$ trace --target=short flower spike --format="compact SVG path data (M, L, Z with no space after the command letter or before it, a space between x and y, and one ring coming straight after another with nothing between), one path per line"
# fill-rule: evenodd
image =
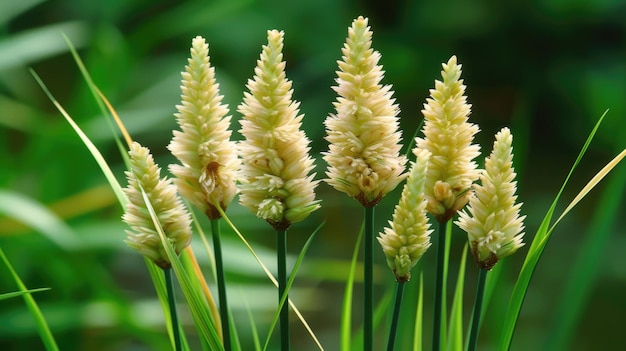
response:
M403 189L400 201L394 211L393 220L389 222L390 227L386 227L377 239L382 247L389 266L395 274L397 281L402 282L410 281L410 270L417 262L431 245L430 240L431 229L426 214L426 202L423 195L424 179L430 154L427 150L419 150L416 160L412 165L407 181Z
M314 190L319 181L313 181L314 174L308 174L314 169L313 160L309 155L309 140L300 128L303 116L298 114L299 103L291 100L293 92L291 82L285 76L285 63L282 59L283 31L271 30L268 34L268 45L264 45L256 67L254 78L248 81L243 103L239 105L238 111L243 114L241 133L245 138L239 145L240 154L243 160L243 165L238 178L241 183L240 203L273 226L277 230L285 230L293 223L301 221L320 206L315 197Z
M504 128L496 134L492 153L485 161L485 171L480 176L480 185L474 185L475 194L470 197L467 211L460 211L459 219L455 222L459 227L467 232L472 252L479 267L489 271L501 258L511 255L524 244L522 242L525 216L518 216L522 203L514 204L517 198L515 194L516 190L515 173L512 164L512 136L508 128Z
M191 218L178 195L171 179L166 178L160 179L160 171L148 149L135 142L131 146L129 154L130 158L131 170L126 172L128 185L124 190L130 201L122 218L132 229L127 231L128 237L125 242L140 253L148 258L163 269L171 268L171 265L144 200L141 188L145 192L156 214L165 234L178 254L189 245L191 238Z
M181 130L173 132L174 136L168 148L181 163L169 165L170 172L176 176L174 181L181 195L196 207L200 209L211 219L221 218L216 205L225 210L232 201L237 192L235 177L240 165L235 143L230 140L231 133L229 129L231 116L226 116L228 112L227 106L221 103L223 97L219 93L219 85L215 80L214 68L210 66L208 51L208 46L203 38L198 36L192 40L191 54L182 76L182 104L177 106L178 111L175 115Z
M394 102L390 85L381 86L380 82L385 74L378 62L382 56L371 48L372 33L366 18L358 17L349 29L347 41L342 49L342 61L338 61L339 67L337 85L333 88L339 96L334 104L336 113L327 117L325 122L327 133L326 139L329 143L329 151L324 153L323 159L328 163L327 177L326 181L337 190L345 193L354 198L366 207L373 207L389 192L395 188L405 177L404 171L407 160L405 156L400 154L401 144L398 118L399 108Z
M431 97L427 101L422 112L425 118L423 130L424 138L416 138L416 146L414 153L419 149L426 149L432 154L428 168L425 186L425 192L428 203L427 210L436 217L439 222L445 222L454 216L458 210L465 206L470 196L472 183L477 180L479 172L476 163L472 160L480 154L478 145L472 144L474 136L479 130L477 125L468 123L471 105L466 103L465 86L460 78L461 72L461 65L457 64L456 56L452 56L447 64L443 64L442 81L435 80L435 89L430 90Z

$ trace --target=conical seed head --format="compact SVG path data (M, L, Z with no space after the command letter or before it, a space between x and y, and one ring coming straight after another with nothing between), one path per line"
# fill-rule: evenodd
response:
M244 101L237 109L243 116L240 133L246 138L238 145L243 162L239 175L241 193L239 202L244 206L277 229L285 229L294 223L302 220L319 207L319 201L315 200L314 190L318 183L310 173L314 169L313 160L309 155L309 140L301 129L303 115L299 115L298 102L292 101L292 83L286 78L285 63L282 59L283 33L272 29L268 34L268 44L264 45L253 78L247 82L248 92L244 93Z
M135 142L131 146L129 153L130 158L131 170L126 172L128 185L124 190L130 201L122 218L132 229L126 231L128 235L126 243L163 269L169 268L171 264L160 239L158 231L155 227L142 193L142 188L146 195L166 236L177 254L190 244L191 239L190 216L176 192L176 188L169 178L160 178L160 171L148 149Z
M479 172L476 164L473 160L479 155L479 146L473 143L474 136L479 130L478 126L468 122L471 106L466 101L465 86L460 78L461 74L461 65L457 63L456 57L452 56L448 62L442 65L444 69L441 73L443 81L435 81L435 88L430 90L430 95L422 111L425 119L423 130L424 137L417 137L414 152L419 149L427 149L432 155L430 161L426 178L425 191L428 204L427 209L441 222L447 221L460 209L465 206L471 193L471 185L478 177Z
M393 220L389 222L390 226L386 228L377 238L383 249L388 264L394 273L397 281L408 281L410 277L410 270L417 262L431 245L430 240L431 229L426 214L426 201L423 193L425 176L430 153L426 150L422 150L418 153L415 163L413 163L399 202L394 211Z
M398 118L399 108L395 103L390 85L380 85L385 72L378 63L382 55L371 48L372 33L365 18L359 16L348 30L348 38L342 50L343 55L339 65L337 85L333 88L339 96L334 104L336 113L328 116L325 122L327 134L326 139L329 143L329 150L322 156L328 165L326 182L337 190L345 193L354 198L366 207L373 207L405 178L404 170L407 158L400 154L401 140Z
M207 45L202 37L197 37L192 40L191 55L182 75L181 96L181 105L176 106L178 111L175 115L181 130L175 130L173 138L168 148L181 164L170 165L169 169L176 177L174 181L182 196L213 219L221 217L216 206L220 206L224 211L232 201L237 192L235 175L240 166L236 145L231 141L230 120L227 106L221 103L223 98L219 91L219 85L216 81L214 69L210 64Z
M522 241L524 226L523 221L526 217L518 215L522 203L516 204L516 183L514 179L516 175L513 168L512 137L508 128L504 128L497 133L492 152L485 160L485 170L480 176L480 185L474 185L474 194L470 198L467 211L461 211L458 219L455 223L468 233L468 237L473 254L477 263L481 268L489 270L502 258L512 254L524 245Z

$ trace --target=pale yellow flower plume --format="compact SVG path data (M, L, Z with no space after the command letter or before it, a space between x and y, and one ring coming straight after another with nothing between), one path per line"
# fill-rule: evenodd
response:
M239 177L241 183L240 203L273 226L277 230L285 230L293 223L303 220L312 212L320 207L313 191L319 182L313 180L314 175L308 175L314 169L313 160L309 155L309 140L300 128L303 115L298 115L299 103L291 100L293 92L291 82L286 77L282 52L284 32L271 29L268 33L268 45L264 45L256 67L254 78L247 83L248 92L244 93L244 101L237 109L245 117L240 121L243 129L239 130L246 139L239 143L240 154L244 162Z
M522 240L524 227L523 222L525 216L519 216L521 203L516 204L516 181L514 181L516 174L512 165L512 136L508 128L504 128L496 134L492 153L485 161L485 170L480 176L480 185L474 185L475 193L470 197L467 211L461 211L458 219L455 223L468 233L468 237L473 255L480 268L489 270L502 258L512 254L523 245Z
M410 270L417 262L431 245L430 240L431 229L426 214L426 202L423 195L424 179L430 154L427 150L419 150L415 163L413 163L401 196L400 202L396 205L393 216L393 220L389 222L390 227L384 228L384 232L379 234L378 240L382 247L388 264L394 273L397 281L402 282L410 281Z
M462 65L458 65L456 57L452 56L447 64L443 64L442 81L435 80L435 89L430 90L431 97L427 101L422 112L425 118L423 130L424 138L416 138L416 147L414 151L418 149L425 149L431 152L431 156L425 186L425 192L428 203L427 210L435 216L439 222L445 222L454 216L457 211L465 206L471 193L470 189L472 184L478 177L477 164L472 160L480 154L478 145L472 144L474 136L479 130L477 125L468 123L471 105L466 103L465 86L460 78Z
M237 193L235 176L241 164L237 156L236 144L230 140L231 133L229 129L231 116L226 116L228 112L227 106L221 103L223 97L219 93L219 85L215 80L214 68L210 66L208 51L208 46L203 38L198 36L192 40L191 54L182 76L182 104L177 106L178 111L175 115L181 131L175 130L173 139L168 147L174 156L178 158L182 165L174 164L169 167L171 173L176 176L175 182L181 195L202 211L211 219L216 219L221 217L215 206L219 205L224 211Z
M176 187L169 178L160 179L160 169L154 162L153 158L148 149L134 142L129 150L131 170L125 172L128 180L128 185L124 190L129 199L126 211L122 218L132 229L127 231L128 237L125 242L130 246L162 268L166 269L172 267L144 200L141 189L145 192L164 232L177 254L190 244L191 238L191 218L176 191Z
M338 61L340 71L337 71L337 86L333 87L339 96L334 104L336 114L328 116L325 122L329 151L324 153L324 159L328 164L327 177L326 181L337 190L345 193L354 198L366 207L373 207L389 192L395 188L405 177L404 172L407 160L404 155L400 155L401 143L398 118L399 108L394 102L390 85L381 86L380 82L385 74L378 62L382 56L371 48L372 33L366 18L360 17L353 22L348 32L348 38L342 49L342 61Z

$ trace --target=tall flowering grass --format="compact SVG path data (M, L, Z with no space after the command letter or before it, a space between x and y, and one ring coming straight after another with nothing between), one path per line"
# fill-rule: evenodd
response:
M363 350L381 349L380 326L374 323L374 258L385 259L395 279L395 294L386 350L422 350L422 340L416 340L412 346L396 343L405 286L411 283L411 270L418 269L425 287L435 286L432 350L478 348L484 293L496 287L485 277L499 260L519 250L526 255L513 290L502 328L499 349L509 349L524 297L542 252L560 220L626 156L624 149L587 184L553 224L551 220L562 188L529 245L523 247L524 216L520 216L521 205L517 201L511 130L505 126L496 134L492 153L485 158L484 170L475 161L481 149L474 141L479 121L469 122L470 108L456 55L449 58L423 107L424 127L415 141L414 160L405 174L407 158L400 153L403 131L399 130L399 106L394 102L391 85L383 85L384 72L380 64L381 54L372 48L372 32L366 17L357 17L350 26L337 73L335 111L324 120L328 150L321 155L327 166L325 182L354 199L364 208L363 305ZM320 349L324 349L295 304L287 296L315 232L311 236L292 268L287 266L286 230L293 224L304 220L323 205L314 192L318 184L308 139L302 125L299 103L292 100L292 82L286 78L286 63L283 57L283 31L270 30L239 107L242 141L233 143L229 115L209 60L208 45L202 37L193 38L189 59L182 75L181 102L175 115L178 127L168 148L179 162L168 167L174 178L163 177L149 149L129 140L128 185L123 189L97 148L39 80L42 87L95 157L126 211L122 219L129 225L127 244L146 257L147 268L166 313L169 337L175 350L191 350L187 337L190 327L183 328L176 316L173 273L181 288L203 348L213 350L242 350L238 322L229 318L218 221L223 218L239 236L278 288L279 306L275 320L280 322L280 350L290 350L289 310L299 317ZM215 245L206 254L215 254L220 298L220 321L212 314L210 292L204 288L204 276L190 247L192 217L178 194L210 218ZM240 204L271 225L277 232L277 280L225 212L238 193ZM447 309L447 269L451 261L450 243L454 224L467 233L468 243L479 269L472 319L463 317L465 262L461 262L452 308ZM404 181L401 197L386 227L377 236L381 249L374 252L374 208L383 197ZM437 267L418 263L432 245L437 248ZM408 326L415 335L422 335L422 308L418 307L414 325ZM42 322L41 336L50 351L58 348ZM262 348L253 322L255 350L268 349L274 325L269 328L266 345ZM604 116L594 128L573 167L579 163ZM439 225L438 240L431 245L431 219ZM358 257L355 253L347 280L351 289ZM42 316L32 298L25 300L39 321ZM341 331L342 340L354 337L350 325ZM343 308L337 319L350 320L350 308ZM25 297L38 290L28 290L13 273ZM115 118L117 114L102 94L98 95ZM351 306L352 294L347 294L345 305ZM120 119L117 125L128 135ZM357 231L358 223L347 219ZM422 292L416 305L422 306ZM351 349L342 342L342 351ZM194 223L201 233L201 222ZM436 269L434 282L430 272Z

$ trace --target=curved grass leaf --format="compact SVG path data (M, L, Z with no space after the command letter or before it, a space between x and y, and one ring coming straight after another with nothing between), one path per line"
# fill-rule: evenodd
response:
M59 350L54 337L43 315L36 302L26 287L6 256L0 247L0 258L6 266L21 292L24 292L23 296L25 303L31 314L35 320L38 332L47 351L57 351Z
M278 282L267 267L261 260L255 252L254 250L245 238L234 225L219 205L215 205L215 207L219 212L222 217L226 222L242 241L247 248L253 256L266 275L277 288L278 286ZM324 350L322 346L317 337L296 306L290 299L288 301L290 306L320 350Z
M295 278L298 270L303 260L308 249L314 238L319 231L326 222L322 222L312 233L307 240L304 245L297 259L291 272L285 288L285 292L279 302L279 304L269 328L268 335L263 350L267 350L269 344L270 338L277 323L282 309L288 296L288 294Z
M550 227L550 222L555 210L558 201L570 177L585 153L598 128L605 116L607 112L605 112L598 121L591 132L557 195L549 209L533 239L513 290L507 314L505 319L503 332L500 339L498 350L508 350L511 344L515 328L524 299L531 279L537 264L546 245L557 224L569 210L575 206L600 180L605 175L626 155L624 151L610 163L595 177L588 183L574 200L569 205L554 225Z
M454 350L463 350L463 292L468 244L466 243L463 250L461 258L455 291L450 314L451 316L448 329L448 337L447 350L453 351Z
M0 295L0 300L3 300L20 296L27 294L44 291L51 290L51 288L35 288L37 289L32 289L19 291L1 294Z
M349 273L346 282L343 303L341 317L341 330L340 334L341 344L341 351L351 351L351 321L352 303L353 289L358 256L360 245L364 231L364 225L362 224L356 241L350 265Z

